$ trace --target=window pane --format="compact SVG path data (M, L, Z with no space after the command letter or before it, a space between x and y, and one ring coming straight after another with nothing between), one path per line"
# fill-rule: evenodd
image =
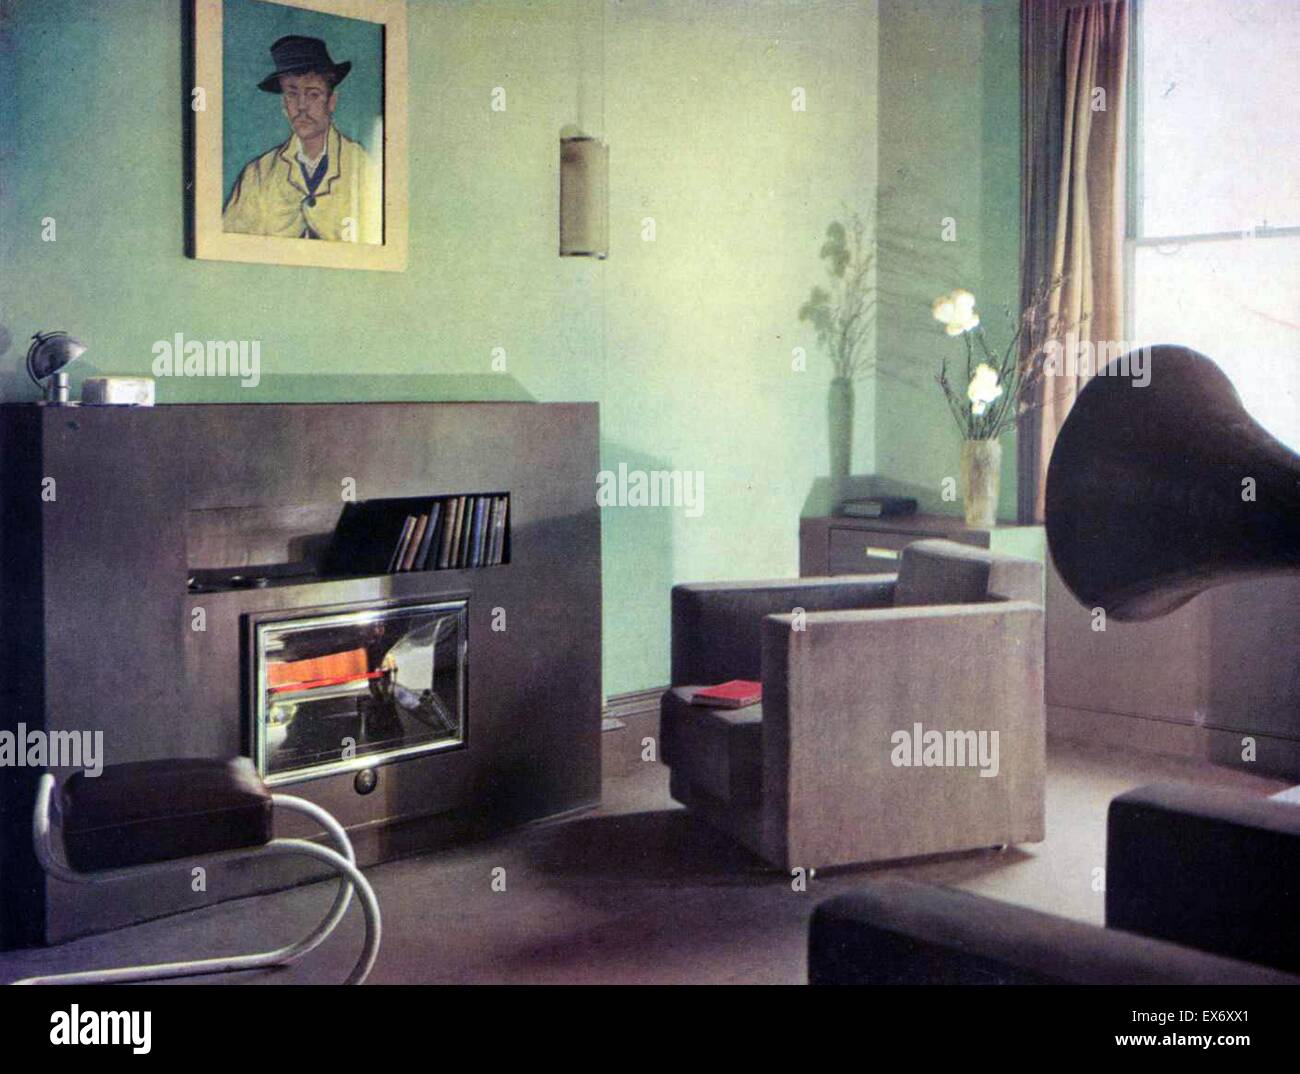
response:
M1274 435L1297 451L1300 446L1300 237L1274 237L1263 239L1202 242L1177 245L1137 247L1133 296L1135 344L1174 343L1189 346L1214 360L1230 376L1250 414Z
M1275 227L1300 225L1300 74L1300 0L1142 0L1141 15L1139 214L1143 236L1240 231L1263 224Z

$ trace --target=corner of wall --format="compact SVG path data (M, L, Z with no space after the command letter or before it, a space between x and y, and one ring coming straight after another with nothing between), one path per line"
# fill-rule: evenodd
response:
M974 292L995 346L1008 332L1001 310L1013 315L1019 304L1019 0L937 0L922 7L899 0L880 0L879 185L877 198L880 227L880 308L875 457L880 476L912 487L924 510L952 513L958 506L941 498L943 479L956 476L960 435L934 381L943 354L957 360L961 352L938 332L928 309L934 296L959 286ZM1004 444L1001 516L1016 517L1015 450L1011 438Z

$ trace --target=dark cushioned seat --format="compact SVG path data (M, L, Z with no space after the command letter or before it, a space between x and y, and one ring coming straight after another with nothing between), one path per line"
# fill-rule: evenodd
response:
M64 783L61 800L63 842L69 866L78 871L87 872L192 857L268 843L272 836L272 797L249 758L230 759L175 759L106 766L97 778L78 772Z
M761 794L762 758L762 705L757 704L738 709L725 709L691 704L691 699L700 686L684 686L671 689L665 693L661 707L661 759L675 774L721 801L737 805L759 801Z

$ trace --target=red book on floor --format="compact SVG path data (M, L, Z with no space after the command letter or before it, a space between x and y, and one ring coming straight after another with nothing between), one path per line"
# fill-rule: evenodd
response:
M722 684L697 690L692 698L692 703L716 707L733 708L744 707L761 701L762 691L762 682L742 680L731 680Z

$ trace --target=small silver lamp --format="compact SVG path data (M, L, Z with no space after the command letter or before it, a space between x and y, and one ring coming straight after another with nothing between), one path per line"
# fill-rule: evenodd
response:
M45 403L53 405L68 405L70 400L70 378L64 368L82 355L87 349L85 344L62 330L46 333L35 333L26 356L26 367L30 378L43 391Z

